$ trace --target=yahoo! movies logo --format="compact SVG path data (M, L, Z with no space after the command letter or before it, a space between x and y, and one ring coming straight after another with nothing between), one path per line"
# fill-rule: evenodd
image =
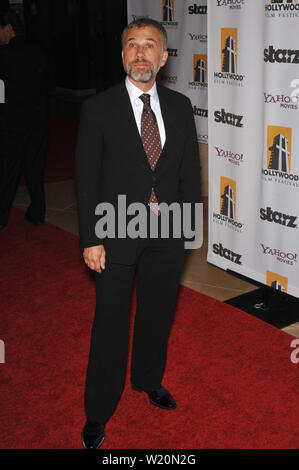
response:
M207 86L207 55L203 54L194 54L193 57L193 81L189 83L189 88L194 89L199 89L206 88Z
M216 0L217 4L217 7L226 7L230 9L235 9L240 10L245 3L245 0Z
M236 231L241 232L244 224L237 220L237 206L236 185L236 181L226 177L221 176L220 181L220 204L219 213L213 212L213 221L218 224L223 225Z
M265 246L265 245L261 243L260 245L262 249L262 254L267 256L271 256L275 258L279 262L293 266L297 263L297 253L291 252L283 251L277 248L273 248L269 246Z
M292 128L277 126L267 126L267 168L262 168L262 174L266 182L267 181L285 184L298 187L299 176L292 172Z
M232 85L243 86L243 82L245 75L238 73L238 28L221 28L221 47L219 56L220 58L219 68L222 70L218 72L214 72L214 83L219 84L225 84Z
M280 275L276 273L269 271L267 271L267 277L266 284L271 287L282 292L283 292L287 293L288 287L288 278Z
M207 43L207 36L206 34L198 33L188 33L188 39L191 41L198 41L202 43Z
M299 2L296 0L267 0L265 4L265 16L269 18L284 18L299 17Z
M299 97L296 93L292 93L291 96L283 94L275 95L273 95L269 93L264 93L264 98L265 104L270 105L274 105L278 106L283 109L291 110L295 110L295 111L299 109Z
M169 75L168 73L162 72L160 76L161 81L165 83L167 87L167 84L173 86L177 84L177 79L178 79L177 75Z
M174 0L162 0L162 23L164 27L176 28L178 26L178 22L175 21L175 11Z
M230 150L226 150L218 147L215 147L216 153L217 153L216 156L224 159L230 163L234 164L232 165L240 166L241 162L242 164L244 160L244 156L243 153L236 153Z

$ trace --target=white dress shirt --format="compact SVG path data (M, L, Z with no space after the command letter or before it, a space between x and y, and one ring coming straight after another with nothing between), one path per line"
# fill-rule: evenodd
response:
M141 134L141 118L144 104L139 97L144 93L138 88L126 77L125 84L128 91L134 114L137 126L140 134ZM151 97L150 101L151 107L156 117L160 136L162 149L164 145L166 140L165 129L160 106L159 99L157 91L156 83L154 83L153 87L147 92Z

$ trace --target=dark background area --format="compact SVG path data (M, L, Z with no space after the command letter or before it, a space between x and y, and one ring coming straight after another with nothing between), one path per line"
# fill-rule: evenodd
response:
M54 94L65 94L70 100L79 101L85 96L102 90L120 81L125 76L121 59L121 33L127 22L127 0L24 0L18 4L10 4L9 0L0 0L0 8L10 6L18 10L24 19L26 35L45 52L48 65L49 93Z

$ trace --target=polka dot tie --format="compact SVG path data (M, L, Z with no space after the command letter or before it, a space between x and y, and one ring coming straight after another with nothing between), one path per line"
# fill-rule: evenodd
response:
M161 141L157 122L156 117L150 105L150 94L143 94L139 97L144 104L143 109L141 120L141 137L143 145L145 151L151 167L152 171L154 171L162 151ZM151 197L150 195L149 205L152 211L158 215L160 214L159 206L158 201L155 194L154 188L152 188Z

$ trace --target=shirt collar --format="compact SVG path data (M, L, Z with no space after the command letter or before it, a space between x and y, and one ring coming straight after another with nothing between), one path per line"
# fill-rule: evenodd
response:
M142 101L138 98L143 94L142 90L141 90L137 87L126 77L125 84L130 97L131 102L138 105L142 105ZM155 101L155 102L159 103L156 82L155 82L152 88L148 91L147 92L151 97L151 102Z

